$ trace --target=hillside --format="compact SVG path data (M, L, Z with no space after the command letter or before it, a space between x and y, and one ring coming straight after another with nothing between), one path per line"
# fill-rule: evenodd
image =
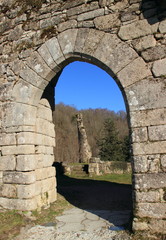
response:
M53 117L55 125L56 133L56 144L55 157L55 161L62 162L67 162L69 163L74 162L78 162L79 157L78 156L78 142L77 125L75 117L76 113L81 112L83 116L84 125L87 133L89 143L91 147L93 155L97 157L99 153L99 149L97 145L97 141L101 138L105 120L109 118L113 120L116 127L119 132L119 138L122 139L128 135L129 129L128 131L127 117L125 111L120 111L116 113L107 109L90 109L79 111L74 107L60 103L55 106L55 111Z

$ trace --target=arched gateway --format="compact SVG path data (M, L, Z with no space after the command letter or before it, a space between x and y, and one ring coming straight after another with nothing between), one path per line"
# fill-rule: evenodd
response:
M0 76L1 82L1 128L0 143L1 147L0 168L0 208L23 210L33 210L56 200L56 190L55 169L51 166L54 160L53 151L55 144L55 132L52 117L54 89L60 73L64 66L73 61L78 60L93 63L106 71L116 80L124 96L128 111L128 115L132 138L133 160L133 190L134 212L133 229L164 233L166 229L166 142L166 110L165 77L166 54L155 57L151 54L166 43L157 40L166 33L166 22L150 24L146 19L135 18L137 19L125 21L125 17L129 19L131 7L137 7L139 0L136 5L123 0L121 4L125 4L125 13L120 19L120 3L111 3L108 7L106 1L88 1L79 1L66 1L62 5L62 9L53 10L52 5L56 7L56 3L50 3L50 11L46 13L41 12L45 9L41 4L39 13L32 10L28 20L27 13L11 18L7 15L9 9L0 14L4 16L0 29L2 37L3 48L1 58ZM14 31L6 25L11 21ZM64 14L69 17L64 23ZM111 13L109 6L113 7ZM158 38L154 37L158 32Z

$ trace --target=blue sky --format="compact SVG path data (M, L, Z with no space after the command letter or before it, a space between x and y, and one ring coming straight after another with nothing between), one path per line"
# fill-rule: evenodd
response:
M113 79L106 72L94 65L88 63L75 61L65 67L61 75L55 88L55 104L62 102L67 105L75 106L78 110L92 108L92 109L99 108L106 108L110 110L114 110L116 112L120 110L125 110L125 106L124 102L123 97L119 88Z

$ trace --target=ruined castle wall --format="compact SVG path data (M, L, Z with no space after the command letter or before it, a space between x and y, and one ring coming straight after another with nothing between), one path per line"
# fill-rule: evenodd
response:
M148 230L154 232L165 232L166 226L166 200L165 196L166 182L166 96L165 86L166 80L166 24L164 6L164 2L161 8L155 1L127 0L120 1L108 0L55 0L38 0L34 1L22 0L1 0L0 5L0 112L1 117L0 128L0 180L1 184L0 191L0 207L24 210L36 209L39 201L32 193L29 198L23 195L23 185L31 192L41 180L37 175L36 156L43 155L49 156L48 165L41 167L41 172L46 174L46 180L51 179L56 175L51 166L53 151L53 135L49 136L49 132L53 133L51 119L47 125L49 131L44 133L40 131L46 125L40 124L39 109L42 105L41 100L44 91L48 84L56 83L51 79L69 63L75 60L79 60L93 63L105 70L116 80L123 93L127 108L132 140L133 158L133 189L134 213L133 230ZM42 195L43 191L39 190L37 197ZM43 192L54 190L53 186ZM20 166L25 162L25 168ZM28 163L33 166L28 167ZM52 201L48 200L46 204Z

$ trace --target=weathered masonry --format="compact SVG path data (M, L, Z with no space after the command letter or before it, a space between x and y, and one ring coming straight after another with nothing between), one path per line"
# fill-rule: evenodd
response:
M0 126L0 207L6 209L33 210L56 200L56 190L55 169L51 166L54 160L53 151L55 144L55 134L52 116L54 97L54 89L60 73L64 66L73 61L78 60L93 63L106 71L116 80L124 96L127 108L132 140L133 158L133 191L134 211L133 230L148 230L152 232L166 233L166 89L166 14L164 1L146 0L56 0L1 0L0 5L0 110L1 119Z

